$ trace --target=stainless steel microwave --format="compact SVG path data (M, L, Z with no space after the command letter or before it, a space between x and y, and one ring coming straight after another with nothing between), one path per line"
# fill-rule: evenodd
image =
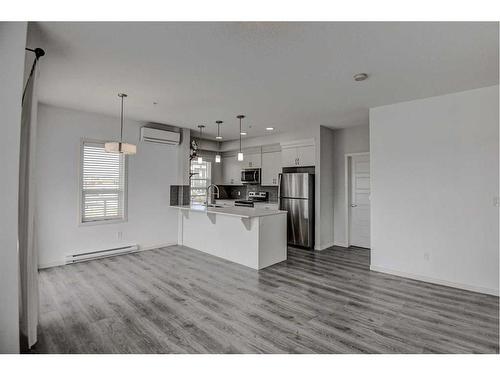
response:
M260 184L261 180L261 169L259 168L253 168L251 169L245 169L241 171L241 182L245 184Z

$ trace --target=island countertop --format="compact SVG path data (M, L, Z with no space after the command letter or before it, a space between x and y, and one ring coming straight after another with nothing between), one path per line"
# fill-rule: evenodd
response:
M261 208L243 207L238 206L232 207L208 207L204 205L172 205L171 208L182 210L205 213L210 214L217 214L249 219L249 218L276 215L286 214L287 211Z

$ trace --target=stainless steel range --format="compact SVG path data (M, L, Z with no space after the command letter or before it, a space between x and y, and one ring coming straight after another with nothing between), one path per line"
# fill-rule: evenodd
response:
M235 206L255 207L254 206L254 202L267 202L269 198L268 193L269 192L265 192L261 191L263 192L249 192L248 195L248 199L244 200L239 200L235 201Z

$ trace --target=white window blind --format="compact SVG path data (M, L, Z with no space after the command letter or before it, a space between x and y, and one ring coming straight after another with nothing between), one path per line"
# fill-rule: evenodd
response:
M81 219L82 223L110 220L124 219L125 215L125 196L126 192L125 165L126 160L124 155L104 152L104 143L88 142L83 142L83 155L81 183Z

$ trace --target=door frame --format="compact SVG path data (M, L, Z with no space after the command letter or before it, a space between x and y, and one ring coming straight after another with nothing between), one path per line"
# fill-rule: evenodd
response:
M367 155L370 156L370 152L359 152L357 153L345 153L344 156L345 185L344 187L345 199L345 210L344 214L345 226L345 244L344 242L346 248L350 247L350 205L350 201L351 175L351 164L352 157L359 156L363 156ZM370 171L371 169L371 157L370 159ZM371 183L371 172L370 174L370 185ZM371 228L371 222L370 225Z

